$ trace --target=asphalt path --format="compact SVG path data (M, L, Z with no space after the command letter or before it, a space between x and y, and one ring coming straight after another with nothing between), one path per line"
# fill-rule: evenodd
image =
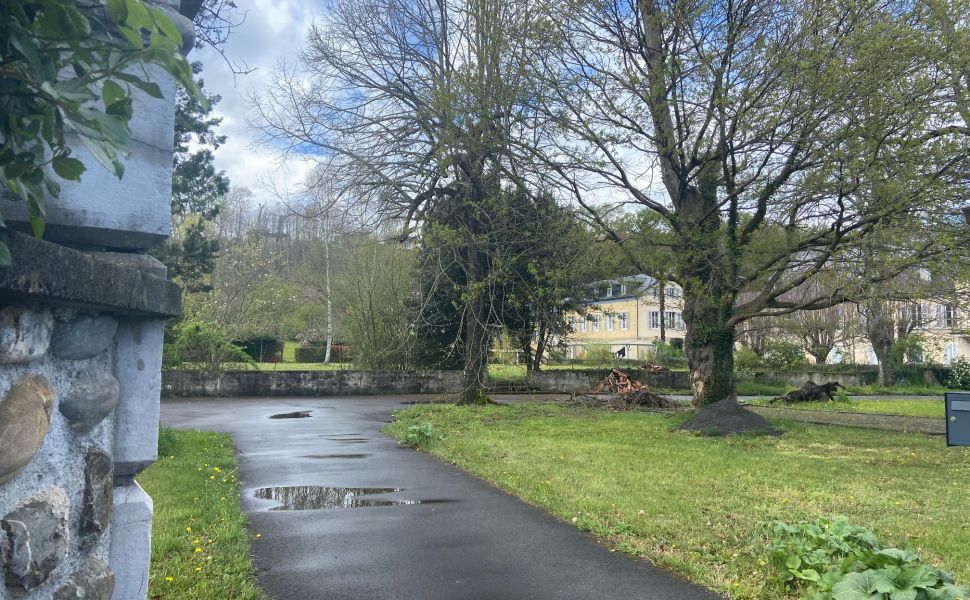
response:
M452 466L423 453L401 447L379 431L394 411L423 398L401 396L305 399L198 399L162 401L162 421L165 426L220 431L232 434L239 463L243 510L248 514L251 532L260 534L253 547L258 584L275 600L439 600L569 599L716 600L715 595L647 563L604 548L576 528ZM277 414L308 411L307 418L270 418Z

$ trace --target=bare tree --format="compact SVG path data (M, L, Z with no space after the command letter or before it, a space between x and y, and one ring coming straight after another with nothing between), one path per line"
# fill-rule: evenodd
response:
M536 26L529 3L492 0L352 0L335 4L311 29L298 69L284 65L275 73L273 87L265 96L253 99L255 122L265 141L288 152L342 159L344 180L353 183L355 199L380 205L386 216L399 220L408 232L435 226L451 229L458 262L464 274L463 344L465 365L462 401L475 402L484 384L489 332L484 288L487 264L481 238L489 236L489 216L482 205L514 173L507 161L510 140L524 129L525 74L529 66L526 44L537 37L530 30Z
M860 245L882 221L904 215L913 227L945 229L955 198L948 179L966 165L966 152L952 132L934 127L950 110L932 99L944 86L936 64L915 52L925 36L909 3L866 1L846 4L749 0L602 0L568 3L559 21L560 52L547 55L542 89L554 91L537 98L541 109L565 135L548 137L540 158L594 221L621 245L637 242L611 229L595 203L596 192L605 187L610 199L634 202L663 218L674 239L673 279L683 287L687 353L696 405L735 400L733 352L738 326L749 319L831 307L850 299L847 282L824 294L792 298L788 295L826 269L855 270ZM929 236L906 257L918 262L938 238Z

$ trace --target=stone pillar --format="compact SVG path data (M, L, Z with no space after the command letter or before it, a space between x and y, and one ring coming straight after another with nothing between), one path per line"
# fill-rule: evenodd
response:
M115 437L114 441L115 477L119 479L129 479L157 460L157 446L164 320L150 320L125 319L120 322L115 338L116 347L115 374L120 384L121 403L115 413Z
M80 182L61 181L61 196L47 199L45 242L19 232L30 231L25 204L0 189L0 207L8 226L0 231L0 238L9 248L13 266L0 269L0 600L145 600L147 593L153 503L133 478L156 459L164 320L180 313L180 289L167 280L164 266L146 254L169 235L176 85L171 77L155 66L147 74L164 94L158 99L134 90L131 152L121 181L102 167L79 142L71 146L87 168ZM192 43L192 16L200 7L196 0L180 15L180 0L148 0L163 9L183 34L186 52Z
M112 533L109 566L114 573L118 574L112 598L116 600L145 599L148 591L149 564L143 557L150 556L153 506L152 498L133 480L129 485L114 487L113 517L111 525Z

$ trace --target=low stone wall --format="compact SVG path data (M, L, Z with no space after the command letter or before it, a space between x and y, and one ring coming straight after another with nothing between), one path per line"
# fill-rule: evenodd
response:
M318 371L227 371L216 375L198 371L181 371L173 370L162 373L162 395L166 397L233 397L256 396L326 396L392 394L445 394L458 393L461 388L461 371L368 371L346 370ZM526 382L528 386L551 392L588 391L607 375L609 371L557 371L545 371L531 375ZM635 377L652 387L688 389L687 372L669 372L665 373L635 372Z
M877 378L877 373L861 372L852 373L844 372L787 372L781 373L764 374L765 381L778 382L800 388L808 381L819 383L831 381L837 381L844 386L862 386L874 384Z
M528 383L544 391L571 392L588 392L609 374L609 370L605 369L601 371L595 370L584 371L552 370L529 374ZM628 370L632 378L652 388L661 388L681 390L689 390L689 380L688 373L684 371L652 372L652 371Z
M228 371L217 374L195 371L165 371L162 375L162 395L169 397L197 397L292 396L327 396L389 394L456 393L461 389L461 371L430 371L424 372L400 371L319 370L315 371Z

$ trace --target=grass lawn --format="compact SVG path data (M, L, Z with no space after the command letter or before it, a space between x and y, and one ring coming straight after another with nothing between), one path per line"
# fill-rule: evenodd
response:
M304 371L327 370L344 370L353 369L352 363L307 363L281 362L279 363L256 363L257 370L264 371Z
M160 434L159 460L138 477L139 482L153 499L154 513L149 597L153 599L260 600L266 598L255 585L253 567L250 555L250 536L245 528L245 519L240 509L235 460L229 435L206 432L163 429Z
M788 599L766 564L764 525L775 518L790 521L845 514L853 523L871 528L885 543L913 549L926 561L949 570L964 584L970 581L970 521L970 449L947 449L939 437L783 422L784 436L707 438L670 430L685 418L684 414L610 413L548 405L465 407L434 405L413 407L401 412L386 431L401 439L410 425L428 423L445 438L433 444L430 451L589 532L611 547L648 559L733 598Z
M788 404L776 403L775 406L793 409L824 411L837 411L911 416L918 417L945 418L945 405L942 397L938 399L914 398L905 398L882 400L854 399L848 402L834 402L830 401ZM771 406L766 400L756 400L752 404Z

